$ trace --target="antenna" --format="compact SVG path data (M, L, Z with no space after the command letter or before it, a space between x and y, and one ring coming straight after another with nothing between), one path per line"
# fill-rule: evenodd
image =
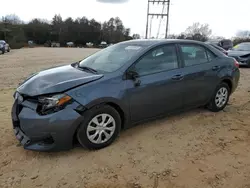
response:
M167 18L166 21L165 38L167 38L168 34L169 16L169 14L170 0L148 0L147 14L146 31L146 35L145 37L147 40L148 36L149 29L150 31L150 36L151 34L152 21L153 17L156 17L161 19L159 25L157 36L158 38L159 34L160 26L161 24L161 20L165 17ZM155 6L156 2L159 6L160 3L162 6L162 12L159 13L155 12L150 12L150 7L151 7ZM149 17L151 16L150 24L150 28L149 27ZM167 9L166 13L165 11L165 6Z

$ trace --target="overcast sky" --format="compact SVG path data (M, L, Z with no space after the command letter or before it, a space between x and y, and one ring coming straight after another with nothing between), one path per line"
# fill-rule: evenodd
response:
M131 33L137 33L144 37L145 33L146 18L147 6L147 0L72 0L68 1L64 0L43 0L39 1L35 0L3 0L1 3L1 9L0 16L3 16L7 14L17 14L23 21L28 21L34 18L42 18L50 20L56 14L61 14L62 18L72 17L73 18L85 16L89 18L93 18L98 21L102 22L116 16L120 17L126 27L131 28ZM183 31L194 22L208 23L213 31L213 35L217 35L227 37L231 37L239 30L250 30L249 20L250 16L250 0L181 0L172 0L170 8L169 32L178 34ZM156 36L158 32L159 19L153 20L151 36ZM164 36L165 22L164 20L161 25L159 37ZM150 11L158 11L159 7L153 7ZM118 3L106 3L109 2L116 2Z

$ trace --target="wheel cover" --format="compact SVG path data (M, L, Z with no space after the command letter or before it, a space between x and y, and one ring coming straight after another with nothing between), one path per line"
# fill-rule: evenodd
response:
M223 87L219 89L216 94L215 101L216 106L219 108L223 107L226 103L228 98L228 90L224 87Z
M88 124L87 129L87 137L91 143L99 144L107 142L113 135L115 131L116 127L116 123L114 119L111 115L107 114L100 114L98 115L97 115L93 118L92 118Z

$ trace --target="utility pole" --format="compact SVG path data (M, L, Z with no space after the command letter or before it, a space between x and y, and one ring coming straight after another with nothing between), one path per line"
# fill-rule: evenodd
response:
M167 18L166 25L165 38L167 38L168 34L169 18L169 12L170 4L170 0L168 0L167 3Z
M147 15L146 30L146 34L145 38L147 39L149 37L148 35L149 29L151 32L152 20L155 16L156 17L161 19L166 18L166 26L165 33L165 37L166 39L168 35L169 15L170 0L148 0ZM153 7L155 4L162 5L162 12L150 12L150 7ZM151 17L150 29L149 27L149 17ZM160 22L159 27L160 29L161 23L161 22ZM165 10L166 7L166 12ZM159 35L158 33L157 35Z

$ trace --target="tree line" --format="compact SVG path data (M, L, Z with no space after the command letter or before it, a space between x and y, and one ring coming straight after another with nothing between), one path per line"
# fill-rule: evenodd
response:
M36 18L27 23L25 23L19 19L17 15L8 15L3 17L0 21L0 39L4 39L9 43L12 48L17 48L21 47L30 40L39 45L49 45L53 42L58 42L61 46L65 46L67 42L74 42L75 46L80 46L84 45L89 42L97 45L104 41L108 43L115 43L127 40L134 39L130 35L130 29L125 27L122 21L119 17L111 18L109 20L102 23L98 22L94 19L89 19L85 17L73 19L70 17L64 20L62 18L60 15L55 15L52 19L52 21L43 20L38 18ZM138 35L136 34L133 36L138 37Z
M204 42L210 39L226 39L225 37L221 36L212 36L212 30L210 29L208 24L202 24L198 22L196 22L192 24L194 25L189 26L185 31L179 34L172 34L168 36L168 38L173 39L187 39L200 41ZM233 45L236 45L243 42L250 42L250 30L241 30L236 33L235 37L232 38Z
M53 17L51 21L44 20L36 18L25 24L17 15L9 15L5 16L0 19L0 39L6 40L12 48L20 48L27 44L27 41L32 41L36 44L50 46L52 42L60 43L61 46L66 46L66 42L73 42L77 46L83 46L87 43L90 42L97 45L104 41L108 43L115 43L127 40L141 38L139 34L133 34L131 37L130 28L125 27L122 21L119 17L111 18L109 20L102 23L98 22L94 19L89 19L85 17L73 19L70 17L64 20L59 14ZM202 41L206 41L211 38L218 39L224 39L224 37L212 37L212 31L207 24L202 24L196 21L183 32L177 35L173 34L169 35L168 38L177 39L188 39ZM250 42L250 31L238 31L233 41L234 45L243 42Z

